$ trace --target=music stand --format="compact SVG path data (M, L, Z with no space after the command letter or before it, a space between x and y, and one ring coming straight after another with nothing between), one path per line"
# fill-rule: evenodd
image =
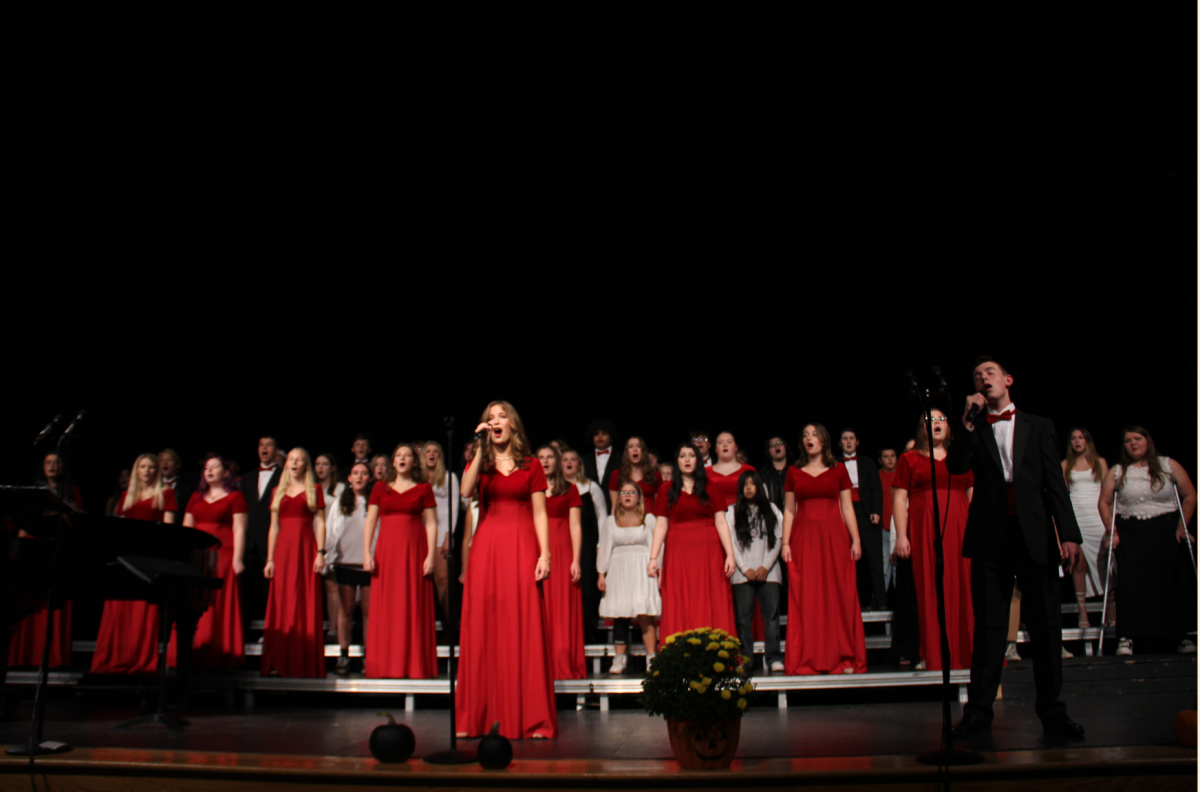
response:
M220 578L206 576L189 564L157 558L133 556L118 556L117 560L131 573L151 586L159 607L159 634L157 658L158 694L158 704L156 712L127 720L115 725L116 730L147 724L162 725L172 732L180 731L189 724L187 720L166 714L166 681L167 651L172 623L170 614L171 604L189 590L221 588L224 581Z

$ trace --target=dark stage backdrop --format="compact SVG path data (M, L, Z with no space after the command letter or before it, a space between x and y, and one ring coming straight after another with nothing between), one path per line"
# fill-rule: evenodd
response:
M853 19L827 24L709 19L703 28L579 25L553 35L481 33L470 26L377 49L358 40L361 23L294 31L297 21L239 19L212 37L186 37L159 19L54 19L52 42L25 63L48 98L23 116L21 156L31 171L17 186L5 290L0 472L6 482L29 482L37 466L31 439L54 413L90 412L71 452L88 509L98 509L138 452L177 448L191 477L207 450L253 465L260 434L346 459L354 433L369 432L378 451L405 439L444 439L443 416L455 414L461 441L491 398L512 400L536 443L560 436L579 446L589 420L605 416L666 454L693 428L732 430L755 463L769 432L795 441L805 421L857 428L868 451L911 437L917 414L900 374L909 367L928 385L931 365L946 368L959 414L975 353L992 353L1013 368L1017 406L1055 420L1062 446L1071 425L1087 426L1113 462L1125 423L1146 424L1162 450L1197 472L1195 7L1130 15L1093 9L1052 18Z

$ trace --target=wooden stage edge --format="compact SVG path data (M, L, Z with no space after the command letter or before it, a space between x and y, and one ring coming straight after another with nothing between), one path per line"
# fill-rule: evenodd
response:
M483 789L600 790L758 788L804 787L810 790L926 790L938 779L937 770L906 756L753 759L739 760L727 771L682 771L675 761L546 760L518 761L503 771L485 771L477 765L452 767L428 765L418 759L401 764L380 764L369 758L120 749L78 749L67 754L38 757L36 764L36 788L64 792L76 790L125 790L131 792L158 790L233 790L357 789L383 786L410 789ZM1127 789L1132 781L1139 790L1196 790L1197 752L1181 746L1139 746L1131 747L1051 749L989 753L980 765L951 768L948 776L955 790L997 790L1021 786L1022 792ZM3 756L0 760L0 790L30 790L28 759Z

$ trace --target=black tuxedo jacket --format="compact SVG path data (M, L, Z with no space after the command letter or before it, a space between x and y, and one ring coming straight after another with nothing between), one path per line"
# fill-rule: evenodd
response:
M268 546L268 538L270 523L270 504L272 491L280 482L282 466L277 466L272 475L261 499L258 493L258 466L242 477L242 493L248 508L247 531L247 549L258 548L265 558Z
M1030 555L1036 564L1057 563L1060 557L1053 518L1061 541L1081 543L1082 539L1064 480L1058 453L1059 449L1052 422L1017 409L1014 419L1013 461L1014 475L1013 487L1017 516ZM963 475L969 470L974 473L974 490L963 542L963 555L968 558L995 561L1002 557L1007 511L1007 489L998 446L992 429L981 413L973 431L960 428L947 452L946 465L952 475Z
M860 500L865 507L868 514L878 514L882 517L882 486L878 472L878 468L874 460L860 451L856 456L859 480L858 485ZM838 461L844 464L844 455L838 454Z
M614 470L619 469L621 465L621 455L615 448L610 447L610 460L605 469L602 481L597 468L595 453L597 449L593 448L588 450L579 452L583 459L583 466L586 476L592 481L596 482L603 493L608 494L608 480Z

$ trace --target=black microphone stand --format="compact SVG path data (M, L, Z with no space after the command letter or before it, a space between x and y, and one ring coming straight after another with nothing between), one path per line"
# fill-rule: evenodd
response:
M422 758L425 763L436 764L463 764L477 762L477 755L473 752L462 751L457 748L455 651L457 647L457 626L455 616L455 590L457 582L455 536L455 527L452 523L448 528L448 551L447 555L448 577L448 595L444 626L449 645L448 676L450 690L449 707L450 737L450 748L434 752ZM444 461L452 459L454 416L446 416L445 421L447 432L447 443ZM448 520L453 511L452 471L447 465L447 474Z
M53 638L53 613L60 575L61 564L68 531L68 508L66 504L66 457L67 442L83 415L82 410L58 439L55 451L60 467L58 487L58 517L50 570L50 579L47 597L47 623L36 687L30 736L28 744L12 746L6 749L5 754L19 756L29 755L32 772L33 756L55 753L63 753L73 749L69 744L60 742L43 742L43 735L50 649ZM57 416L35 442L35 448L39 442L61 418Z
M920 763L940 766L954 766L981 763L984 758L982 754L953 748L951 711L953 689L950 683L950 655L945 606L945 562L943 544L944 528L938 503L938 487L932 415L932 393L927 389L921 390L911 372L906 372L911 396L916 396L920 401L925 421L931 471L931 508L933 513L936 603L942 664L942 689L943 695L941 745L939 749L921 754L916 758ZM935 376L944 395L947 390L939 369L934 369ZM910 512L910 530L913 517Z

